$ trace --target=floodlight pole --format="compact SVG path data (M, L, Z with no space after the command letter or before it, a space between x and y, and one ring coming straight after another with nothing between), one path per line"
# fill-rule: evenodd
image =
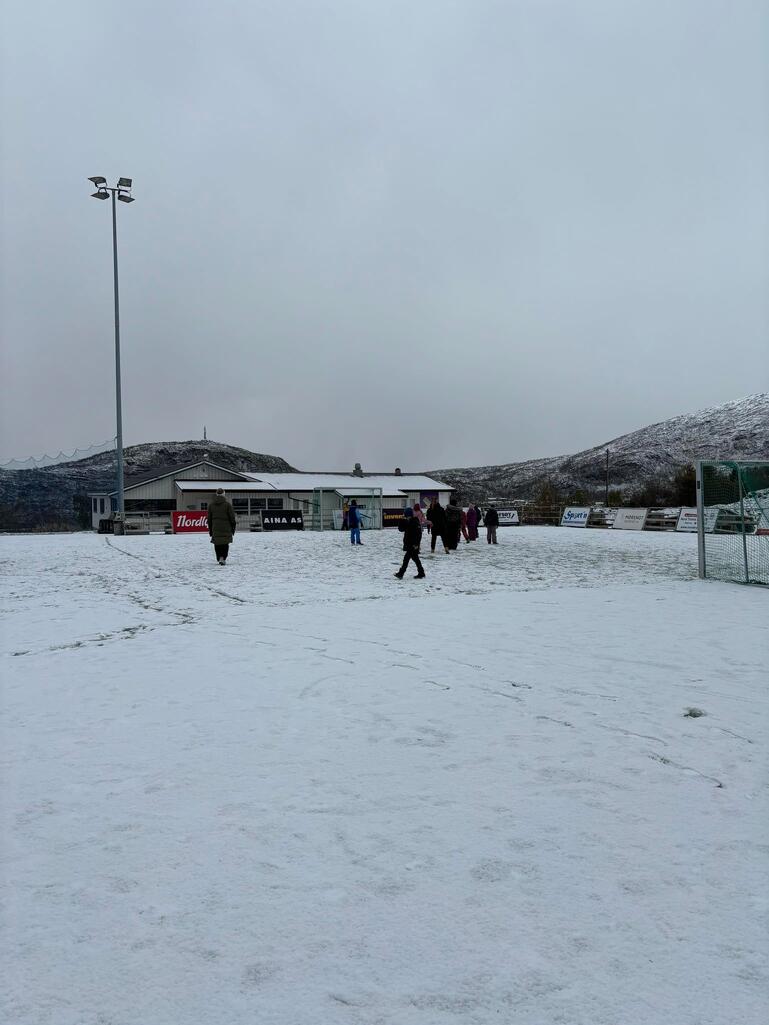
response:
M113 266L115 353L116 406L117 497L116 519L120 521L124 520L125 511L124 488L124 463L122 417L120 338L119 293L116 199L129 204L134 201L131 195L132 179L120 177L115 187L108 186L105 177L96 175L88 179L96 186L96 192L92 193L93 198L104 200L111 197L112 215Z
M116 401L116 416L117 480L117 511L120 519L124 519L125 508L124 495L124 468L123 445L121 380L120 343L119 292L117 236L116 201L116 189L111 189L113 242L114 307L115 347Z

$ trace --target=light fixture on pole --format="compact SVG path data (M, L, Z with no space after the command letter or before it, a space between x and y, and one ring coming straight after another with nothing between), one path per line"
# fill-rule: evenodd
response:
M117 461L117 513L116 520L121 524L117 531L122 533L125 510L124 491L124 471L123 448L120 346L119 294L118 275L116 199L128 204L134 201L131 195L132 179L120 177L115 187L109 187L104 176L93 176L88 179L97 188L91 197L103 200L112 198L113 260L115 345L116 405L117 434L116 439Z

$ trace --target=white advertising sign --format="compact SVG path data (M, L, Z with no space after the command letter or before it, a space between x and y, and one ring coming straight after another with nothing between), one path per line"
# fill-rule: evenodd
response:
M569 507L564 510L560 526L586 527L592 509L588 507Z
M697 512L696 508L682 508L676 525L676 531L693 532L697 532Z
M499 526L520 525L519 515L517 510L498 510Z
M704 532L709 533L715 532L717 522L721 509L719 506L710 506L705 508L704 513Z
M632 509L620 508L617 512L613 525L613 529L626 529L643 530L648 513L648 509Z

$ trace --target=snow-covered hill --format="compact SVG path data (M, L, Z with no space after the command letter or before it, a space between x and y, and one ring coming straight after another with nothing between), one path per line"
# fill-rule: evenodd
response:
M81 459L32 470L0 470L0 529L67 528L76 529L78 522L74 501L76 496L84 496L93 491L111 490L115 487L116 459L114 449ZM175 466L190 464L206 456L213 462L230 469L272 472L290 472L293 468L280 457L252 452L243 448L209 440L176 442L158 442L132 446L124 450L125 476L127 481Z
M769 393L759 393L691 414L681 415L618 437L576 454L544 458L500 465L435 470L435 475L452 484L468 497L501 496L530 499L547 481L564 493L581 489L588 493L602 489L605 478L605 453L608 448L610 455L610 485L612 489L629 490L653 481L672 479L678 469L701 458L769 459Z

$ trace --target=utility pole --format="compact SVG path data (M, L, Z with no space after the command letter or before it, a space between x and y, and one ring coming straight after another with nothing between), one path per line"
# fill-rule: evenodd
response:
M608 509L609 501L609 449L607 448L605 455L606 456L605 471L605 505Z

